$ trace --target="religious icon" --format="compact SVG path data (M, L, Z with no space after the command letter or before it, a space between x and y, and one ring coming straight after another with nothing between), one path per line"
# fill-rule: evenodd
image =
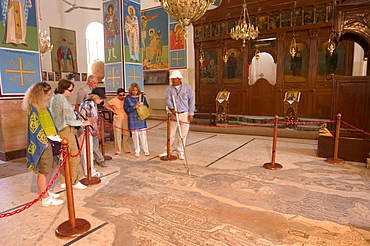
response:
M81 73L81 80L83 81L87 81L87 73Z
M300 100L301 92L297 91L287 91L285 94L284 102L285 100L285 102L289 102L290 104L294 102L299 102Z
M74 56L72 51L70 47L68 46L67 41L64 37L61 41L61 45L57 50L57 59L58 67L60 72L73 72L74 70Z
M5 28L3 43L7 44L11 44L14 46L23 45L27 47L28 45L26 42L26 33L27 29L28 11L33 7L31 0L20 0L16 1L12 0L1 0L2 11L3 19L3 24Z
M183 33L183 29L181 23L177 23L174 27L173 30L170 30L170 49L173 50L184 49L185 39Z
M80 73L73 73L74 82L75 81L80 81Z
M48 72L48 80L50 81L54 81L55 79L54 80L55 76L54 78L54 72Z
M144 12L143 10L141 19L142 23L142 28L141 32L142 36L143 54L143 60L147 60L147 26L148 22L159 17L159 14L158 14L147 16L145 10Z
M115 54L115 40L120 37L119 36L120 31L117 19L115 14L114 11L115 10L114 3L110 3L107 8L107 12L104 17L104 26L106 30L107 43L108 47L108 61L110 61L112 57L113 58L118 58Z
M229 100L230 92L228 91L219 91L217 95L216 100L220 102L220 103L225 100L227 101Z
M59 81L61 78L61 72L55 72L55 81Z
M47 72L46 71L42 71L42 81L47 81Z
M139 30L140 31L138 18L136 14L135 8L131 5L129 5L127 9L128 10L128 14L125 19L125 28L127 41L129 48L130 61L133 61L138 62L140 59L139 54L140 56Z
M59 48L55 48L51 51L52 63L52 71L55 72L70 73L77 72L76 47L76 37L75 31L60 28L50 27L50 32L51 42L53 46Z

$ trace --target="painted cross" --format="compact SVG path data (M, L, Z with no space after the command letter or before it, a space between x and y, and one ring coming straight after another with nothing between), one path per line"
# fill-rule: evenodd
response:
M129 71L131 75L128 75L128 78L133 79L133 83L137 83L137 81L136 80L141 78L141 76L137 74L140 74L140 71L137 71L137 69L135 67L129 70Z
M119 76L114 76L120 73L119 72L116 68L116 70L112 67L111 71L108 71L108 74L111 74L111 77L107 77L108 82L112 87L116 87L119 83L119 81L116 82L116 79L121 79L121 77Z
M26 78L30 84L31 83L34 82L32 81L34 80L26 75L24 77L24 74L36 74L36 71L34 70L23 70L23 59L22 57L18 57L19 65L19 69L20 70L10 69L6 68L5 71L7 73L19 73L20 77L20 86L25 86L24 79ZM33 64L28 61L26 66L24 67L27 68L33 66L31 65ZM11 60L8 62L16 68L18 65L14 64L11 64L15 62L12 60ZM16 82L15 78L19 78L15 75L16 76L12 79L11 80L12 82Z
M176 62L176 66L179 66L179 60L183 60L184 58L183 57L179 57L179 52L175 52L176 57L173 57L172 60L174 60Z

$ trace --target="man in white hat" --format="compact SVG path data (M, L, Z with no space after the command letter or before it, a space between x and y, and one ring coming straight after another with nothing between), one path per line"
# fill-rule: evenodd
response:
M190 125L189 123L193 120L194 113L195 107L194 97L192 89L190 85L181 81L183 77L179 70L172 70L169 77L171 79L172 85L168 86L166 90L166 104L170 114L171 112L171 118L175 120L171 122L171 129L170 140L171 152L173 149L177 130L176 114L178 114L179 120L181 122L186 122L180 124L181 129L184 142L184 146L186 144L186 140ZM184 160L184 148L179 137L177 146L178 154L179 159ZM160 155L161 156L167 156L167 151ZM174 100L176 103L176 108L174 102ZM175 108L178 110L176 112Z

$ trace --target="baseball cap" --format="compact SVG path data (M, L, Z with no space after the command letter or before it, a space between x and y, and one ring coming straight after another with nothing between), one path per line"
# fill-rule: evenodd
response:
M99 88L94 88L90 94L89 92L89 96L91 94L98 95L101 99L105 99L106 97L102 91L103 90L97 89Z

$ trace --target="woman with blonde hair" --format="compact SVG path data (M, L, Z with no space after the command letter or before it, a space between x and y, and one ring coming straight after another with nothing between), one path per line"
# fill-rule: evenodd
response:
M50 140L57 141L61 140L57 135L57 130L48 107L52 94L52 88L47 82L38 82L29 87L25 94L22 104L22 109L28 112L28 126L27 149L27 168L32 171L38 174L37 181L37 186L40 194L46 189L51 180L54 169L58 164L58 160L55 155L54 157ZM61 195L47 192L42 197L42 206L54 206L61 205L64 201L56 199Z
M140 156L140 151L139 138L141 143L145 155L148 156L149 154L147 137L146 130L147 126L146 124L146 120L138 120L137 108L144 104L145 106L149 107L146 98L141 91L139 85L136 83L131 83L129 87L129 95L125 97L124 108L128 116L128 127L131 132L132 130L132 135L134 146L135 152L135 156L138 157Z

